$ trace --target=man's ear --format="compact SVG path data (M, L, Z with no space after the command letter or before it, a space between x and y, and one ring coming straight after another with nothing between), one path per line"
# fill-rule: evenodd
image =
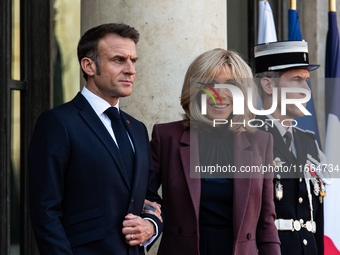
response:
M90 76L94 76L96 72L96 66L94 61L87 57L84 57L81 61L81 67L84 72L90 77Z
M270 95L272 95L273 91L273 88L277 86L276 85L275 82L271 79L267 77L265 77L261 79L261 85L264 93Z

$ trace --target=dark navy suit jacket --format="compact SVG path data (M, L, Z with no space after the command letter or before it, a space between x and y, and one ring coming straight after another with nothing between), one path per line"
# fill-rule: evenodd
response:
M151 218L158 224L159 234L162 230L162 225L156 216L147 214L141 215L144 198L161 203L156 186L146 126L129 115L121 111L122 117L133 143L135 150L135 157L134 182L132 188L129 183L128 177L114 141L86 99L79 93L72 101L43 113L38 119L29 150L30 209L32 224L36 239L41 254L79 254L84 255L97 254L144 254L144 248L139 246L130 247L126 244L122 229L122 223L126 214L131 213Z

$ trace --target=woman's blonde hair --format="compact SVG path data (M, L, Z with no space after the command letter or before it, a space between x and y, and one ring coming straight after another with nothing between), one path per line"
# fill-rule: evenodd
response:
M203 90L197 89L203 86L196 81L204 82L216 78L220 71L224 68L228 71L233 78L233 84L240 88L243 93L245 99L244 102L244 108L245 110L244 115L232 115L232 122L245 123L245 125L241 124L233 124L230 130L235 133L254 130L247 125L248 121L254 117L254 116L249 110L247 106L247 87L253 87L253 95L256 95L256 88L253 82L253 75L251 69L245 62L236 52L219 48L215 48L200 55L192 62L187 71L185 77L182 89L181 98L181 105L185 112L184 117L184 127L186 128L190 126L190 121L192 121L191 125L195 125L195 123L201 123L212 124L212 120L208 119L206 116L201 114L200 103L200 96ZM255 98L253 98L253 102L255 102Z

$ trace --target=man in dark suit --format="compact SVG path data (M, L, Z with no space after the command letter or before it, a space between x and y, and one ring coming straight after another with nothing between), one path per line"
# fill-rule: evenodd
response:
M282 110L281 100L282 88L301 88L310 91L307 82L309 78L309 71L317 69L320 65L310 65L308 61L308 54L307 41L285 41L266 44L256 45L255 49L256 81L262 101L262 110L270 110L273 104L273 113L263 116L256 116L260 123L261 129L271 133L274 139L274 164L278 170L275 174L273 182L274 188L274 199L277 218L275 223L278 230L281 243L281 251L283 255L310 255L323 254L324 250L323 241L323 206L322 201L324 194L324 184L321 177L309 171L309 167L320 161L324 154L319 150L314 133L297 128L295 118L301 117L305 114L295 104L287 104L286 113ZM303 99L306 95L302 93L287 93L287 99ZM273 103L276 92L277 88L277 102Z
M147 131L143 124L119 109L119 98L131 95L135 78L136 46L140 34L133 28L127 25L110 23L101 25L88 30L81 38L78 45L78 58L87 84L72 101L43 113L39 118L31 141L29 153L30 208L32 223L40 254L97 254L144 254L144 246L154 242L163 229L160 207L161 200L157 193ZM153 202L148 202L154 209L142 212L145 199Z

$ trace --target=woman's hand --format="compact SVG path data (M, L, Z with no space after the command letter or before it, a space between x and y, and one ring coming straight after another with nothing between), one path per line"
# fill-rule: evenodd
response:
M161 222L163 222L163 220L161 214L161 205L155 202L150 202L150 201L145 199L143 208L142 213L147 213L152 214L158 217Z

